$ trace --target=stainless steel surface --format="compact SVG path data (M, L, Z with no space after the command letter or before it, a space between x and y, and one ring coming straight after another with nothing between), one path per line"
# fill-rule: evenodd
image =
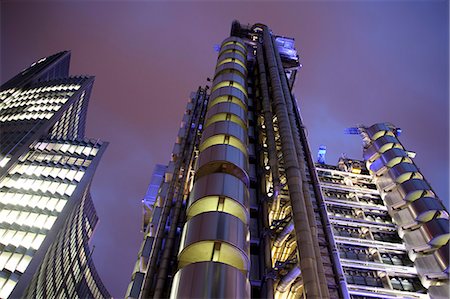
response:
M174 279L174 286L170 298L203 298L207 299L212 298L250 298L250 285L248 279L237 269L225 264L214 262L202 262L189 265L177 272Z
M232 146L222 144L210 147L203 151L199 157L197 166L196 177L199 178L206 175L217 172L221 172L231 174L239 178L247 185L249 184L248 169L248 160L245 154L238 149Z

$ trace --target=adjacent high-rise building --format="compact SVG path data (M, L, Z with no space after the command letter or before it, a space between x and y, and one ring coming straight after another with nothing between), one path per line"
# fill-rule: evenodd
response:
M189 99L169 164L156 167L148 192L142 201L144 210L143 225L144 238L126 295L127 298L373 298L448 298L448 214L395 135L397 128L385 124L355 128L355 132L362 135L365 143L364 156L369 166L342 158L337 167L323 164L324 147L317 166L312 158L296 100L291 91L300 65L293 39L274 34L266 25L258 24L245 26L235 21L232 25L231 35L222 42L211 86L200 87Z
M92 254L88 242L98 221L89 190L94 173L107 144L99 140L85 138L84 133L88 102L94 78L85 76L69 77L70 53L66 51L41 59L1 86L0 97L0 298L30 297L35 298L105 298L110 297L98 276L92 261Z

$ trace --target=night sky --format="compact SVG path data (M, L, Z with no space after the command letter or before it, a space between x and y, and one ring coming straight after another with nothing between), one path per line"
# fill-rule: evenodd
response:
M448 201L449 157L449 1L408 1L258 2L254 1L221 3L195 2L87 2L83 1L49 2L1 1L1 79L2 83L38 59L63 50L72 50L71 75L88 74L97 76L90 101L86 136L111 142L94 177L92 195L100 220L91 243L96 246L93 257L100 275L113 296L122 298L130 279L141 241L141 201L146 191L154 165L158 163L167 163L190 92L207 83L205 78L212 77L217 56L214 46L228 36L232 20L237 19L243 23L266 23L275 33L295 38L303 67L298 75L295 89L314 155L321 144L327 145L327 162L334 165L343 151L353 158L362 158L361 140L359 136L343 135L344 128L357 125L389 121L404 129L400 140L408 150L417 152L416 163L442 200Z

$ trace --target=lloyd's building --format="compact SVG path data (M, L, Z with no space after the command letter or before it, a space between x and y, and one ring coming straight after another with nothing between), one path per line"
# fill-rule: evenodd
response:
M336 166L323 164L323 158L316 164L312 158L302 121L292 89L300 65L293 39L276 35L264 24L244 25L234 21L229 35L221 45L211 87L200 87L189 98L169 164L156 168L143 203L143 227L144 237L126 295L127 298L373 298L448 298L449 234L448 212L416 166L398 139L398 129L389 123L353 129L364 139L364 162L342 158Z
M99 140L85 138L84 133L88 103L94 79L86 76L68 77L70 52L61 52L38 61L1 86L0 97L0 298L103 298L110 297L98 276L92 260L92 254L88 242L98 221L89 190L94 173L107 144Z

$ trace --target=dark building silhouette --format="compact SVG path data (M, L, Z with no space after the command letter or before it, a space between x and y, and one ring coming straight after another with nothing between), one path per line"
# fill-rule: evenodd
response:
M101 298L110 297L98 276L92 261L88 243L98 219L89 192L89 188L96 168L107 144L99 140L85 138L84 133L88 103L94 78L85 76L69 77L70 52L65 51L40 60L1 86L0 99L0 298L32 297L37 298L53 298L61 296L67 298Z
M143 223L144 238L126 295L130 298L411 298L448 298L448 213L422 177L393 133L397 129L382 125L354 128L355 133L363 135L365 146L364 154L370 165L344 158L336 166L324 165L325 148L321 148L320 163L316 166L312 158L303 124L292 89L300 64L293 38L276 35L264 24L243 25L235 21L232 25L231 35L222 42L211 86L200 87L189 99L169 165L155 169L150 187L143 201L144 214Z

